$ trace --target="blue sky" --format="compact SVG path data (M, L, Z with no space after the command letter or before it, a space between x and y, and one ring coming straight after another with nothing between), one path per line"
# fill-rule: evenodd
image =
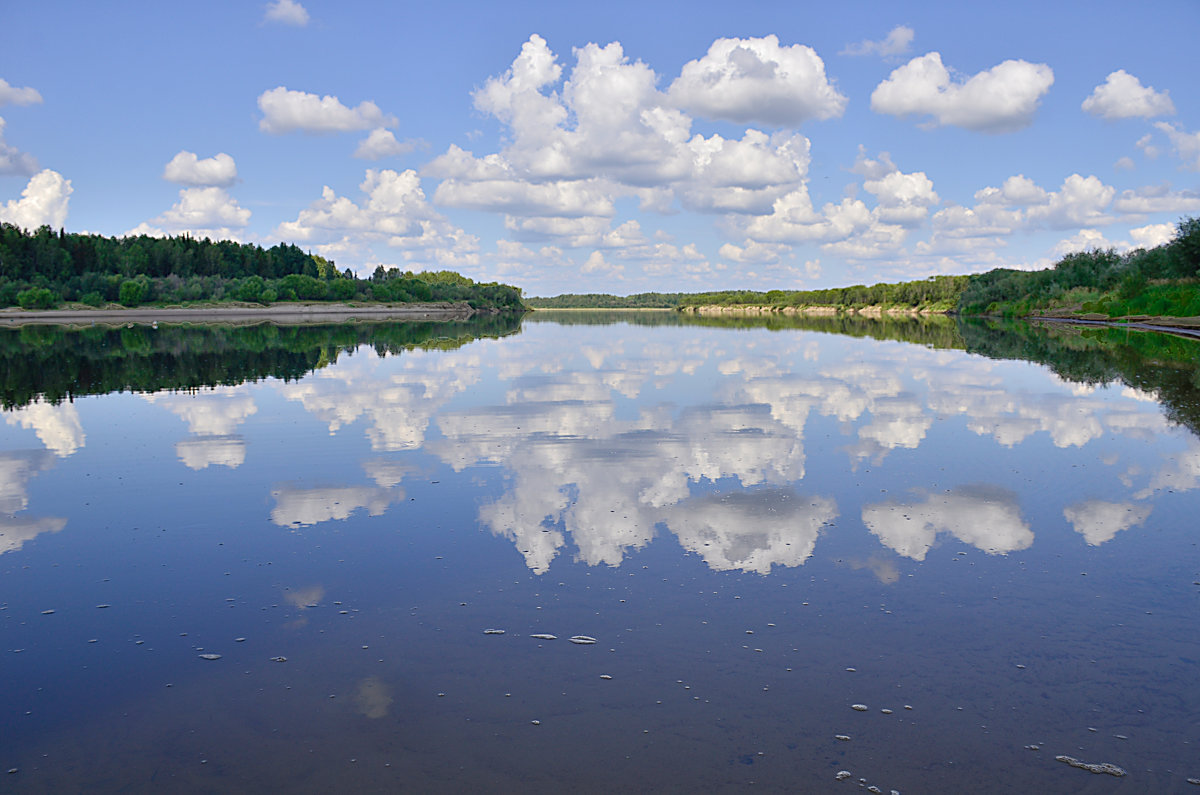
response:
M533 295L591 291L811 288L1050 264L1065 252L1096 246L1122 249L1165 242L1182 216L1200 215L1200 89L1194 79L1194 40L1200 29L1200 2L974 3L383 3L277 0L267 3L51 2L6 5L0 40L0 220L107 234L197 234L260 243L293 242L364 274L379 264L409 270L452 268L479 280L513 282Z

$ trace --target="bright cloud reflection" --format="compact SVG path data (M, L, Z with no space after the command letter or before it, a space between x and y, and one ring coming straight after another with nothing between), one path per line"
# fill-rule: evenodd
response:
M181 441L174 446L180 461L195 471L214 465L236 468L245 461L245 440L234 432L247 419L258 412L252 396L244 389L232 387L217 387L210 390L187 393L156 393L143 396L148 402L161 406L183 419L196 438Z
M1008 491L987 486L974 486L952 490L945 494L931 495L922 501L905 503L894 501L865 506L862 511L863 524L886 546L903 556L922 561L933 546L939 533L949 534L961 541L991 554L1004 554L1029 547L1035 536L1021 516L1017 495Z
M83 446L86 438L75 406L69 403L55 405L39 400L26 406L5 412L5 419L8 424L34 430L38 438L49 451L62 458L70 456Z
M1064 509L1064 516L1085 539L1089 545L1097 546L1110 540L1119 532L1143 524L1150 515L1152 507L1148 505L1140 505L1129 502L1109 502L1101 500L1089 500L1069 506Z

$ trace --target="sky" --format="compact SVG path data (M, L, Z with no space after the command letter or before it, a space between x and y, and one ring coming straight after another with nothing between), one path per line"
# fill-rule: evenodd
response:
M1194 78L1200 2L823 2L378 2L308 0L88 3L4 3L0 28L0 221L115 236L189 234L261 244L292 243L366 276L379 265L414 271L452 269L477 280L515 283L527 294L822 288L1012 268L1045 268L1072 250L1150 247L1170 240L1180 219L1200 215L1200 86Z

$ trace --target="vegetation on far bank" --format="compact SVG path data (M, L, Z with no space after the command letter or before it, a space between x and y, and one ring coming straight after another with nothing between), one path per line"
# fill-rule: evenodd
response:
M603 294L568 295L528 300L533 308L567 307L586 308L632 308L663 305L685 310L701 307L755 308L782 312L790 309L821 308L842 311L876 308L887 311L945 313L1018 317L1034 315L1088 316L1114 318L1134 316L1200 317L1200 219L1188 218L1178 222L1175 238L1165 245L1118 254L1114 249L1086 251L1067 255L1048 270L1028 271L1000 268L982 274L932 277L917 281L813 290L734 290L699 293L647 293L626 297Z
M678 307L685 294L681 293L668 293L649 292L625 296L595 293L583 294L566 294L550 297L530 297L525 299L526 305L533 309L644 309L648 308L671 309Z
M1173 241L1150 249L1136 249L1120 255L1113 249L1088 251L1066 255L1054 267L1036 272L999 269L973 276L958 300L959 314L1021 316L1044 314L1078 314L1093 313L1112 318L1144 315L1149 316L1200 317L1200 219L1190 218L1179 221Z
M333 261L303 251L295 245L281 244L265 249L256 245L179 236L158 238L146 236L116 238L51 230L47 225L31 233L11 224L0 222L0 307L18 306L28 309L52 309L67 301L97 307L115 303L127 307L208 301L270 304L280 301L347 301L400 303L466 302L476 309L522 310L521 289L500 283L479 283L451 271L411 273L379 266L369 278L359 279L348 269L339 272Z

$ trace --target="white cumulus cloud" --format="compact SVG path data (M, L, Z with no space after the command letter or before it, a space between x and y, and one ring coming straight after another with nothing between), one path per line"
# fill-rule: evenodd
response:
M1183 162L1186 169L1200 171L1200 131L1192 133L1187 132L1175 124L1164 122L1158 122L1154 126L1167 135L1171 142L1175 153Z
M65 223L67 217L69 197L73 190L71 182L55 171L46 169L33 176L23 191L20 199L11 200L0 206L0 221L5 221L29 230L34 230L43 225L61 228Z
M871 107L875 112L897 116L931 116L935 125L956 126L971 130L993 133L1011 132L1029 126L1040 100L1054 82L1053 72L1048 65L1031 63L1021 60L1007 60L964 81L953 78L937 51L913 59L896 70L872 92Z
M403 171L368 169L360 186L365 198L359 203L337 194L328 185L323 188L322 197L300 212L296 220L280 224L275 234L287 239L318 243L317 250L321 252L323 246L332 246L339 251L352 251L359 241L376 240L405 250L405 258L428 255L444 266L458 266L477 262L478 239L451 224L430 206L421 187L418 175L411 169Z
M743 123L757 122L773 126L795 127L808 120L840 117L848 101L827 78L823 61L812 48L802 45L781 46L776 35L760 38L722 38L713 42L705 56L684 65L679 76L669 87L668 96L680 108L705 117Z
M226 153L219 153L213 157L201 159L194 153L184 150L178 153L166 166L163 173L163 179L182 185L228 187L237 180L237 171L234 159Z
M406 154L416 148L416 143L412 141L398 141L390 130L381 127L371 131L367 138L360 142L354 153L354 157L369 160L379 160L384 158Z
M1130 229L1128 233L1138 247L1149 249L1171 242L1174 238L1176 233L1176 225L1169 223L1160 223Z
M313 133L347 132L394 126L398 122L394 116L385 115L373 101L365 101L353 108L348 107L333 95L321 96L280 86L260 94L257 104L264 115L259 124L262 131L274 134L282 134L294 131Z
M126 233L130 236L143 235L158 236L186 234L199 238L238 240L239 232L249 224L251 210L241 207L235 199L223 188L211 186L186 188L179 191L179 200L168 210L155 218L143 223Z
M8 104L23 105L40 104L44 100L38 91L30 87L19 88L11 85L4 79L0 79L0 107Z
M882 41L864 40L856 44L847 45L839 54L853 56L876 55L883 57L889 57L903 55L909 52L915 33L913 29L905 25L898 25L892 29Z
M1082 104L1082 109L1086 112L1110 120L1139 117L1144 118L1175 114L1175 107L1167 91L1157 92L1151 87L1142 85L1138 78L1122 70L1109 73L1104 83L1096 87L1092 93Z
M277 23L299 27L306 26L309 21L309 13L302 5L294 0L276 0L266 5L263 21Z

